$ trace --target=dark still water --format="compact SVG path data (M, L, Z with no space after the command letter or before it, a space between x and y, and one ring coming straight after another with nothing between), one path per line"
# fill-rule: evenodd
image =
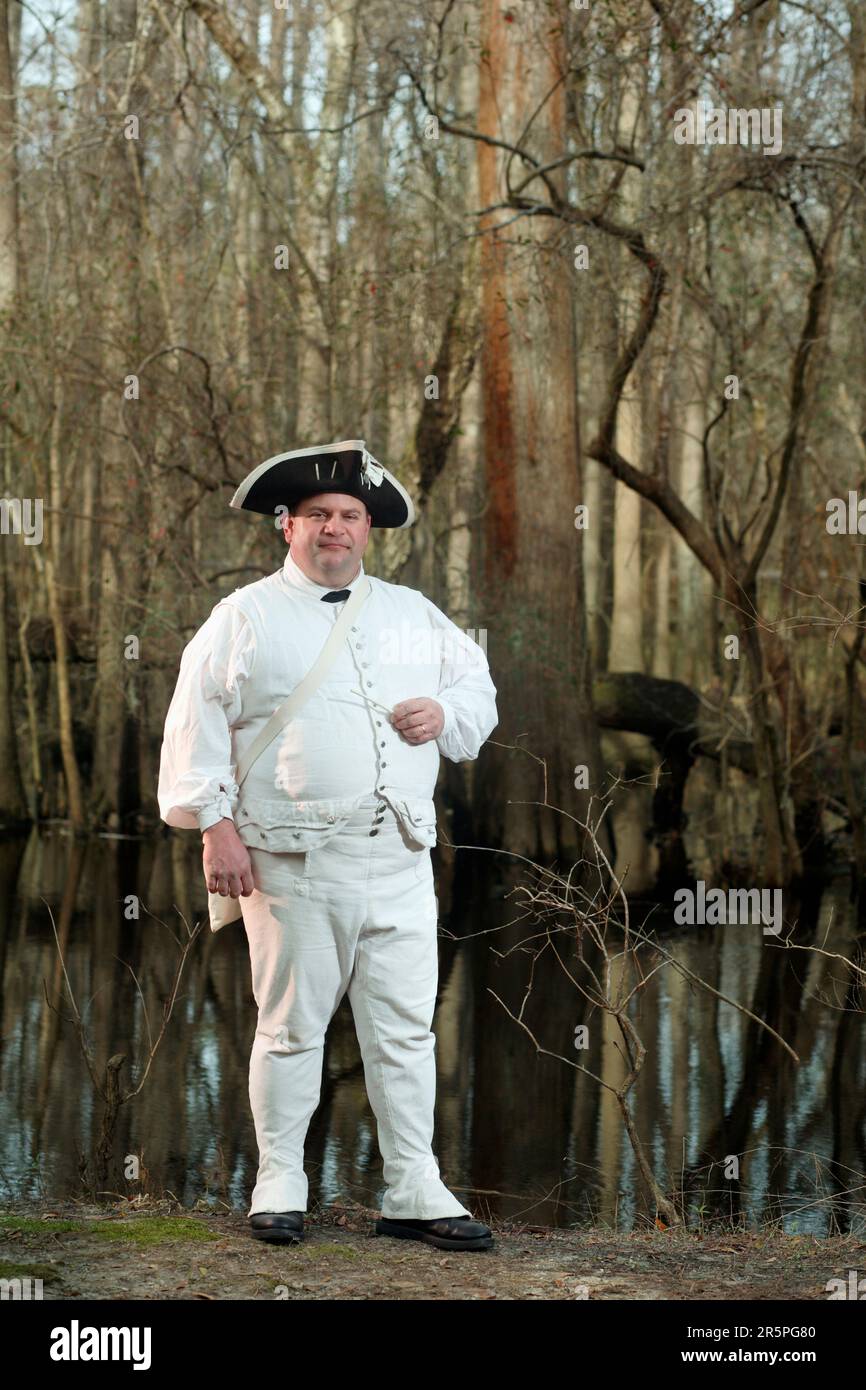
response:
M52 914L96 1075L102 1079L109 1058L126 1054L116 1076L122 1091L142 1086L120 1109L102 1188L125 1194L170 1192L189 1206L200 1199L246 1211L258 1161L246 1083L255 1019L244 928L238 922L213 935L207 925L193 943L161 1044L144 1078L150 1040L159 1037L176 967L182 912L191 923L203 917L204 888L195 836L75 843L60 833L33 833L28 840L0 842L2 1017L0 1021L0 1200L83 1194L82 1173L94 1180L104 1110L83 1054L52 928ZM647 947L636 966L617 954L620 937L610 928L607 983L612 995L642 983L627 1012L647 1053L629 1102L654 1177L666 1192L684 1193L693 1220L724 1216L752 1225L778 1218L788 1231L862 1230L866 1174L866 1055L862 1008L843 960L856 952L845 877L828 883L807 929L802 918L791 943L762 936L759 926L677 927L656 908L649 921L664 949L717 992L709 995ZM444 1181L476 1213L551 1225L591 1221L627 1228L648 1219L634 1156L614 1093L628 1069L622 1032L611 1014L590 1007L578 986L587 977L572 934L558 931L553 949L541 925L529 919L501 882L480 879L493 856L457 854L468 869L455 888L453 854L433 852L440 904L440 999L434 1023L439 1075L435 1147ZM367 1101L351 1012L344 999L328 1031L322 1099L308 1134L306 1157L311 1209L337 1200L378 1207L383 1187L374 1120ZM768 1022L798 1056L796 1063L759 1021ZM140 1164L139 1177L123 1176L127 1154ZM515 1018L532 983L523 1017L539 1047ZM584 961L604 971L584 936ZM586 1047L575 1047L579 1025L586 1025ZM632 905L633 924L646 918Z

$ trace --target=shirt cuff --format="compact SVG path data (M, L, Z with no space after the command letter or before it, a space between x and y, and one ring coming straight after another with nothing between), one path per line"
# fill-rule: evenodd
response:
M224 818L232 818L230 804L224 796L219 802L214 803L198 812L198 826L201 833L207 830Z
M438 737L439 739L447 737L455 725L456 717L453 709L449 702L438 695L433 697L440 705L444 714L444 722L443 727Z

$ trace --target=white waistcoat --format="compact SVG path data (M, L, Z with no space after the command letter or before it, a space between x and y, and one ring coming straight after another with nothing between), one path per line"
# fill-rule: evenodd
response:
M495 692L483 651L419 591L368 576L372 589L324 683L253 765L239 793L232 769L269 717L312 667L343 605L322 602L326 588L309 579L287 553L282 570L237 590L220 602L183 651L178 681L166 719L158 792L160 815L170 825L203 830L224 816L232 816L244 843L275 851L308 849L335 833L364 797L377 795L389 803L414 841L429 846L437 841L433 797L441 752L456 762L474 758L497 722ZM405 699L428 696L440 702L446 718L440 738L417 746L408 744L390 724L386 711ZM364 579L363 565L348 589Z

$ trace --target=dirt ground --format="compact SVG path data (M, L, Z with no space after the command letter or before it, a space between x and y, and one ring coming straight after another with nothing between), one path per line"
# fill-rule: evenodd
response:
M491 1224L497 1242L489 1252L446 1252L423 1244L373 1235L375 1213L360 1207L333 1207L307 1214L305 1242L299 1246L269 1246L250 1237L245 1213L183 1211L175 1203L144 1200L107 1207L72 1202L16 1204L0 1211L0 1276L43 1278L43 1299L152 1300L313 1300L720 1300L827 1300L826 1281L847 1278L850 1269L866 1272L866 1246L856 1237L790 1236L772 1230L754 1234L704 1234L649 1230L622 1235L603 1230L551 1229L509 1223Z

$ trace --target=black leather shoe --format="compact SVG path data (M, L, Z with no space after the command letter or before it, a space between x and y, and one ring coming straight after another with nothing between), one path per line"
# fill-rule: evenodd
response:
M494 1241L489 1227L465 1214L459 1217L452 1216L427 1220L380 1218L376 1221L375 1231L377 1235L388 1235L398 1238L419 1240L444 1249L455 1250L461 1249L472 1250L489 1249L493 1247Z
M299 1211L278 1213L254 1213L250 1218L251 1235L255 1238L274 1243L301 1243L304 1235L304 1214Z

